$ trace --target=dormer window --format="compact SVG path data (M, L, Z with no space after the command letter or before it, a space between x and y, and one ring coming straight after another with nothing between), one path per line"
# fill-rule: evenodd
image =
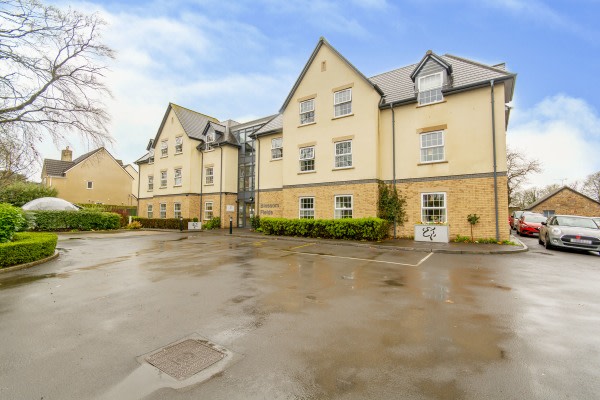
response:
M150 149L149 151L149 155L148 162L149 164L153 164L154 162L154 149Z
M442 88L443 81L442 72L437 73L428 75L418 78L418 97L419 105L423 105L443 101Z
M207 133L206 137L205 150L211 150L212 148L211 144L214 143L215 139L215 134L213 133Z

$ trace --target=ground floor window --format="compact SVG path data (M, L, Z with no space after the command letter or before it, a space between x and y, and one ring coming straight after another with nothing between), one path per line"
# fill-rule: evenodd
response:
M350 195L341 195L335 196L334 207L334 219L349 218L353 218L353 197Z
M424 223L447 223L447 212L446 193L440 192L438 193L422 193L421 200L421 221Z
M165 219L166 217L166 203L161 203L160 206L160 217L161 219Z
M147 218L153 218L153 206L152 204L148 204L147 207Z
M312 197L301 197L299 200L299 218L304 219L314 219L314 198Z
M181 216L181 203L174 203L174 218L175 218L179 219Z
M205 220L209 220L213 218L213 202L205 202L204 214L204 218Z

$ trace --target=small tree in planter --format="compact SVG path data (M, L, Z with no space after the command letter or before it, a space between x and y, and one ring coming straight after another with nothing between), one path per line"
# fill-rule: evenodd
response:
M467 219L471 226L471 241L474 242L473 230L474 224L475 226L478 222L480 218L477 214L469 214L467 217Z

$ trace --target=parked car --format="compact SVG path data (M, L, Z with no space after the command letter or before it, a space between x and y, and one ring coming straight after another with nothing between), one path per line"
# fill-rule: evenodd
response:
M547 222L547 217L542 214L536 214L524 213L518 221L517 226L517 233L522 236L525 235L538 235L543 222Z
M524 212L525 211L513 211L510 215L510 222L509 220L510 228L513 229L517 230L517 223L519 219Z
M600 251L600 229L592 217L588 217L565 215L555 215L549 218L547 222L543 222L540 231L538 242L546 247L547 249L556 247L570 248L593 251Z
M600 217L594 217L593 220L594 218L594 222L596 222L596 223L600 229Z

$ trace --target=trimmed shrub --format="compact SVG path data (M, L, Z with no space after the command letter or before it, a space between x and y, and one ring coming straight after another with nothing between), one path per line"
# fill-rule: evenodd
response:
M0 243L0 268L36 261L52 255L55 250L57 242L57 235L53 233L43 233L21 232L15 234L12 242L4 243Z
M379 218L341 219L328 220L320 219L289 219L264 217L260 219L260 228L265 234L285 236L295 236L319 238L359 240L378 241L387 237L390 224L388 221Z
M137 221L141 224L143 228L156 229L180 229L180 220L176 218L171 218L167 219L161 218L150 218L133 217L133 221ZM184 230L187 230L187 226L191 219L184 218L182 221Z
M221 221L220 217L214 217L204 224L203 226L206 230L219 229L221 228Z
M27 182L16 182L0 189L0 202L4 202L9 203L17 207L20 207L32 200L44 197L57 197L58 193L55 188L47 187L37 183Z
M257 215L250 218L250 220L251 228L256 231L260 229L260 216Z
M21 209L6 203L0 203L0 243L8 242L12 240L14 233L24 227L27 222Z
M126 229L135 230L140 229L142 228L142 224L138 221L133 221L133 222L127 225L126 228Z
M121 227L126 227L129 222L129 216L137 216L137 206L113 205L104 204L82 203L76 204L81 207L87 211L112 212L120 215L120 221Z
M119 229L120 225L120 216L114 213L90 211L49 211L45 210L32 212L35 222L35 231L55 231L78 230L84 231L97 230L108 230Z

